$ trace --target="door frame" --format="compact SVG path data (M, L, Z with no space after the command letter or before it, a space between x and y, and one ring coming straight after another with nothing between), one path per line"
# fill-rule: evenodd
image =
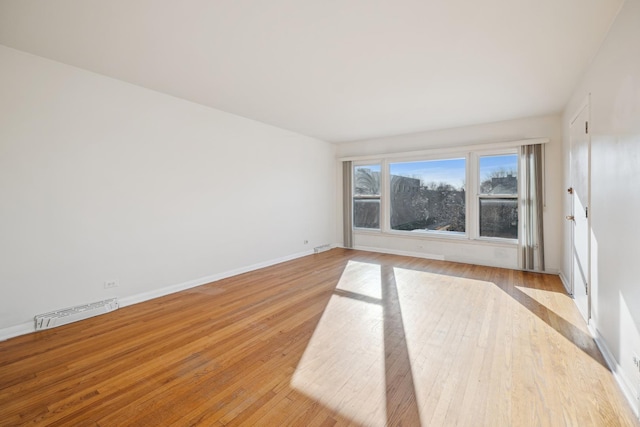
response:
M589 93L573 115L569 124L569 173L570 187L575 189L575 184L573 176L573 164L572 159L574 143L572 136L572 127L583 111L587 112L587 121L588 125L586 134L587 146L587 180L586 184L587 188L587 195L586 206L588 210L587 221L587 265L585 271L587 283L587 308L586 319L587 325L591 319L592 293L592 279L591 274L592 270L591 261L591 220L592 216L591 207L591 133L590 129L591 121L591 104L590 100L591 94ZM570 275L571 295L575 297L575 288L576 284L575 275L576 275L575 268L575 224L571 223L571 240L570 244L571 262L571 271ZM571 216L575 217L576 213L574 210L575 205L574 200L575 194L570 194L571 200Z

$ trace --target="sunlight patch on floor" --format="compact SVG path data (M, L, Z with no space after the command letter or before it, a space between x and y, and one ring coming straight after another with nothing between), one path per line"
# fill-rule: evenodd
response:
M540 304L546 307L550 308L554 305L556 301L565 300L568 302L571 302L571 296L551 290L538 289L536 288L525 286L514 286L514 288L525 294L536 301Z
M353 261L349 261L336 288L337 289L376 299L380 300L382 298L381 281L381 269L380 265Z
M344 416L360 424L374 426L384 426L386 418L384 345L383 340L383 307L374 301L380 298L380 266L350 261L337 287L346 293L364 297L360 299L338 294L332 296L298 365L291 381L291 386Z
M422 425L473 425L477 420L460 418L462 414L475 413L482 419L486 405L486 397L491 391L492 384L482 356L492 340L497 325L492 325L492 319L500 304L509 304L511 299L493 283L394 267L394 272L415 387ZM503 352L501 366L509 366L511 355ZM467 410L474 406L474 411Z
M522 286L502 288L491 281L478 280L395 267L350 261L334 291L292 378L291 386L360 425L479 425L511 425L538 419L543 426L561 420L576 424L584 415L566 410L577 406L576 395L556 393L559 384L584 375L583 369L604 368L590 336L558 314L568 312L579 316L562 293ZM494 280L510 280L505 275ZM498 276L511 273L499 270Z

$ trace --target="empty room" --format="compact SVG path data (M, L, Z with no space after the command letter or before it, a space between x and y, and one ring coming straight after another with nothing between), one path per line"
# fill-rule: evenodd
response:
M640 426L640 190L640 0L326 1L0 0L0 426Z

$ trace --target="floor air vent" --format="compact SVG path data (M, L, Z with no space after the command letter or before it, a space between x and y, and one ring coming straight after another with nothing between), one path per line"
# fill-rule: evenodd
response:
M88 318L116 310L119 306L116 298L113 298L97 302L56 311L35 316L35 330L41 330L48 329Z
M314 248L314 253L319 253L330 250L331 249L331 245L330 244L326 244Z

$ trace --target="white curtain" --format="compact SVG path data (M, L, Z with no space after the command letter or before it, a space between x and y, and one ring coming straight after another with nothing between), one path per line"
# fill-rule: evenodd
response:
M543 148L542 144L522 146L520 154L521 168L521 203L522 213L520 246L521 252L521 267L526 270L545 271L544 250L543 221L544 196L543 191Z
M343 164L343 246L346 248L353 248L353 233L352 229L353 219L352 188L352 181L353 177L352 166L352 161L344 161Z

